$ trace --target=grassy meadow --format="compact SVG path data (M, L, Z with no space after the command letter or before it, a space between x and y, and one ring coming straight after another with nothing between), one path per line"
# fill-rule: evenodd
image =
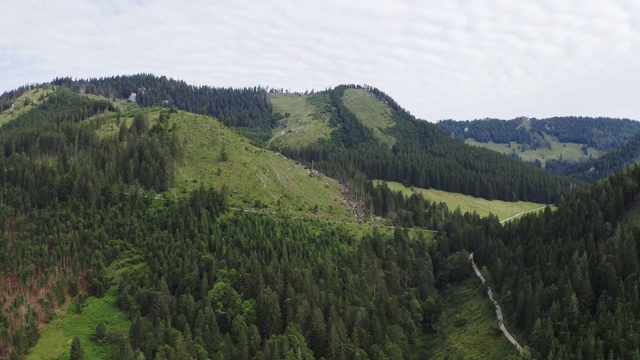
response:
M493 212L501 221L523 212L533 210L544 206L544 204L520 201L516 202L510 202L499 200L488 200L458 193L454 193L433 189L425 189L412 187L408 188L401 184L396 182L386 182L389 188L393 191L402 191L405 195L409 196L414 193L420 193L427 199L433 202L445 202L452 212L459 206L462 212L476 212L481 216L486 216Z
M0 113L0 126L16 118L27 111L43 102L46 96L54 91L51 89L33 89L27 91L13 101L13 107L5 111Z
M571 143L563 143L554 138L547 137L551 145L551 149L545 148L539 148L535 150L530 149L523 152L518 149L519 144L513 141L511 142L510 146L507 144L500 144L491 142L485 143L478 142L471 138L466 140L465 143L474 146L482 147L508 155L515 153L524 161L530 162L531 161L539 160L544 168L547 159L559 159L561 158L565 160L576 161L586 160L590 157L596 158L600 156L601 152L594 148L588 147L586 155L582 150L583 144Z
M363 89L357 89L349 88L344 91L343 100L347 108L353 112L361 123L373 131L377 139L391 147L395 144L396 140L393 136L385 133L385 130L395 125L390 108L376 99L375 95Z
M315 142L321 139L328 139L333 130L329 125L329 113L317 109L323 104L329 102L328 95L321 93L316 93L311 95L291 94L269 94L269 98L273 106L273 112L284 114L290 113L288 117L280 121L278 126L274 129L272 139L268 142L272 144L295 147L301 147Z
M177 167L175 193L186 193L203 184L220 189L227 187L230 206L302 215L312 213L319 217L344 220L352 219L352 215L340 203L343 198L339 183L319 173L312 176L309 170L277 153L253 146L246 138L242 137L213 118L181 112L171 116L171 122L176 124L184 145L184 162Z
M505 359L510 358L518 353L500 331L493 306L479 280L475 276L462 282L454 284L447 288L443 294L442 301L444 306L441 318L439 334L435 335L427 342L429 351L429 359Z
M115 305L116 297L116 289L113 285L103 298L89 297L80 314L76 314L73 304L60 309L59 316L41 329L41 336L38 342L28 353L26 359L31 360L60 359L69 359L71 343L74 336L78 336L86 359L115 359L119 348L116 344L97 344L91 340L91 336L100 322L105 322L107 332L119 333L128 336L130 321L127 314L119 310Z
M116 343L107 343L99 344L90 340L97 326L103 321L106 326L106 333L127 336L130 328L131 322L127 313L120 310L116 305L116 284L121 276L125 274L139 273L147 266L141 254L131 250L125 250L120 257L107 268L106 273L112 284L103 298L89 297L82 309L81 314L77 314L74 305L71 300L61 308L54 320L43 326L39 340L33 348L29 350L26 360L69 359L71 343L74 336L79 336L85 359L116 359L119 348ZM123 242L123 248L128 247Z

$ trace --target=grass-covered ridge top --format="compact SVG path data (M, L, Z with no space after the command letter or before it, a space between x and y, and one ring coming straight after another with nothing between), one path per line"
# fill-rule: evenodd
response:
M308 95L279 93L270 93L269 98L273 106L274 113L279 114L283 117L277 124L273 130L273 136L269 141L269 145L282 146L301 147L307 144L316 142L323 139L328 140L333 130L329 124L329 114L325 112L324 108L328 105L329 101L327 92L321 92Z
M7 94L3 102L6 102L5 107L0 113L0 126L11 121L42 103L53 91L53 89L47 88L33 88L35 89L26 90L16 97L11 99Z
M378 99L370 92L364 89L349 88L345 90L342 98L347 108L354 113L357 118L365 127L369 128L380 142L390 147L396 143L396 138L389 132L389 128L396 126L391 109L385 104Z

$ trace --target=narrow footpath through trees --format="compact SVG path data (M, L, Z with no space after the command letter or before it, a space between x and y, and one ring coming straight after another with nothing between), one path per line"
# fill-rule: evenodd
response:
M478 268L473 259L473 253L471 253L469 257L474 271L481 281L483 285L487 286L487 292L491 301L492 301L495 307L496 311L496 315L499 323L499 327L507 338L516 348L522 354L522 348L515 338L507 329L504 324L502 312L501 308L498 303L494 298L491 290L487 284L486 285L485 279Z

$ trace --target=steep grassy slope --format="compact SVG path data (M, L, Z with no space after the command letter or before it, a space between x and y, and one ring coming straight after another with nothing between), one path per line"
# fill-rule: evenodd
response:
M274 113L289 114L278 125L274 131L274 135L270 142L271 144L298 147L312 143L322 139L328 140L332 132L336 131L336 127L329 124L331 103L327 91L308 95L279 93L268 95L272 103ZM377 139L390 147L394 145L396 141L394 135L390 133L389 129L396 125L391 111L387 105L377 100L375 96L364 89L347 88L342 98L347 108L354 113L359 121L366 127L371 130Z
M185 164L179 168L179 174L177 178L177 191L187 191L203 183L220 189L224 186L228 187L230 206L263 208L277 212L294 213L302 215L314 211L319 216L346 219L351 217L344 207L339 204L342 200L339 184L333 180L320 174L312 175L310 170L285 158L279 154L253 146L247 141L212 118L181 112L172 117L185 141Z
M328 139L333 129L329 126L329 114L323 110L324 106L328 104L329 100L326 93L318 93L305 96L298 94L290 94L281 93L277 94L269 94L269 98L273 106L274 113L279 113L285 118L279 121L273 132L273 136L269 143L273 145L283 146L300 147L306 144L315 142L321 139Z
M0 113L0 126L1 126L33 108L44 101L45 97L54 91L50 89L37 88L35 89L29 90L11 101L12 107L7 110Z
M395 144L396 139L389 129L396 125L391 111L388 106L380 101L371 93L364 89L357 89L349 88L344 91L343 100L346 106L357 118L363 125L370 129L378 140L382 143L391 147Z
M274 131L274 135L270 142L271 144L298 147L312 143L322 139L328 140L332 132L336 131L336 127L329 124L331 103L327 92L321 92L308 95L294 94L269 94L274 113L289 114L285 119L281 120ZM347 108L354 113L359 121L366 127L371 130L377 139L382 143L390 147L394 145L396 141L394 135L390 133L389 129L396 125L392 113L387 105L377 100L375 96L364 89L347 88L342 98Z
M250 211L263 211L292 214L301 216L310 214L317 217L344 220L354 219L345 206L346 202L341 192L341 185L334 180L294 162L277 153L254 146L248 140L222 124L214 118L180 111L169 115L169 126L175 126L183 145L183 159L179 164L175 164L176 178L174 188L169 192L174 196L179 196L203 185L212 186L220 191L225 186L230 207ZM102 125L101 134L118 132L117 120L113 118ZM149 112L148 116L152 125L157 122L162 112L168 114L167 110L156 109ZM124 116L122 121L131 122L133 118Z

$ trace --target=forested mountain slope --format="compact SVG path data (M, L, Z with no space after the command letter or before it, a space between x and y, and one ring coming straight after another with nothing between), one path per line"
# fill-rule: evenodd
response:
M432 125L415 119L384 94L372 88L344 87L312 94L263 94L272 104L267 121L238 130L213 118L164 107L140 108L137 104L81 94L50 85L2 95L0 146L0 357L20 358L40 339L40 326L59 316L82 316L87 295L127 313L127 331L106 321L97 329L75 334L94 358L215 359L323 358L328 359L417 359L475 354L499 359L512 355L498 332L466 340L474 349L454 353L457 339L448 335L468 325L455 309L456 303L483 307L468 258L471 252L498 298L508 324L525 348L524 356L548 359L640 358L638 338L638 243L640 228L633 220L640 193L640 166L606 178L587 191L571 194L572 183L496 153L463 145ZM558 211L549 210L501 225L496 216L480 217L425 200L419 193L404 194L370 178L391 179L397 176L405 183L439 181L439 186L517 198L558 200ZM378 227L375 221L353 226L338 184L316 169L350 181L350 199L391 227ZM219 92L220 97L241 101L264 91L258 90ZM268 132L268 146L308 163L307 168L257 145ZM476 341L484 336L497 345L488 350ZM233 114L233 104L223 110Z
M290 167L295 166L288 160L258 148L208 118L168 109L143 109L57 89L42 98L42 102L6 122L0 129L0 264L0 294L0 357L20 358L40 339L39 326L59 316L82 316L86 294L94 299L106 297L130 316L129 332L120 332L107 321L89 333L76 333L80 342L101 350L99 358L200 359L349 358L425 358L430 352L426 339L439 332L440 292L449 284L460 280L468 264L459 261L468 255L440 251L430 233L369 229L357 232L347 230L344 225L313 219L313 207L304 219L258 211L234 211L229 208L232 196L214 179L234 170L224 165L238 157L268 163L266 155ZM466 234L497 223L496 219L449 212L445 205L435 205L416 195L407 198L380 185L366 184L366 191L377 200L372 211L392 217L398 225L437 228L444 240L450 229L463 229ZM205 180L203 164L215 160L205 153L189 153L204 146L195 140L214 144L212 152L222 173ZM236 182L261 181L258 176L237 173ZM183 135L197 128L205 135L202 140ZM114 263L131 263L124 272L111 270ZM323 181L300 167L306 178L325 186ZM255 194L238 192L251 203ZM324 192L312 189L312 197L321 198ZM73 296L74 307L65 307ZM275 185L265 178L267 189ZM462 225L466 218L475 225ZM55 314L63 306L66 313ZM302 190L291 188L293 195Z
M272 89L270 95L264 88L228 89L192 86L183 82L147 74L83 80L64 78L55 79L52 84L63 86L77 93L102 95L110 99L125 99L136 93L135 102L143 106L157 105L213 115L229 126L234 126L239 133L252 139L256 145L266 141L271 148L293 159L303 161L311 167L312 163L325 173L346 183L360 173L367 177L400 182L425 188L432 188L492 199L512 201L519 200L549 203L558 201L563 194L568 194L574 185L570 181L539 172L492 152L463 146L452 140L434 125L414 118L387 95L375 88L352 86L340 86L334 89L308 95L296 94L282 94Z
M278 94L272 95L278 117L284 116L270 141L270 145L289 157L312 163L329 175L342 179L354 178L356 173L363 173L367 178L395 181L424 188L433 188L487 198L512 201L521 200L549 203L558 201L563 194L568 194L576 184L572 181L548 174L515 160L488 150L467 146L452 139L435 125L424 121L417 120L385 94L376 89L351 86L340 86L335 89L309 95L293 94Z
M479 243L475 251L476 261L487 267L494 288L500 295L501 302L512 322L528 335L528 343L540 358L590 359L609 358L633 359L640 356L637 331L640 320L636 309L640 306L638 292L638 254L639 224L624 222L625 215L637 207L640 184L640 167L636 166L604 180L587 192L574 197L559 206L557 212L526 216L520 221L509 223L493 237Z
M626 167L637 163L640 158L640 134L636 134L624 144L599 158L575 164L559 163L553 163L555 173L566 175L585 182L594 183Z
M76 93L100 95L112 100L121 99L131 99L141 106L148 107L155 105L169 107L173 107L190 112L211 115L232 126L254 128L269 123L271 112L271 106L267 98L265 90L257 87L240 89L210 87L189 85L183 81L159 77L149 74L140 74L136 75L73 80L69 78L56 78L51 84L65 87ZM135 97L131 97L131 93L135 93Z

